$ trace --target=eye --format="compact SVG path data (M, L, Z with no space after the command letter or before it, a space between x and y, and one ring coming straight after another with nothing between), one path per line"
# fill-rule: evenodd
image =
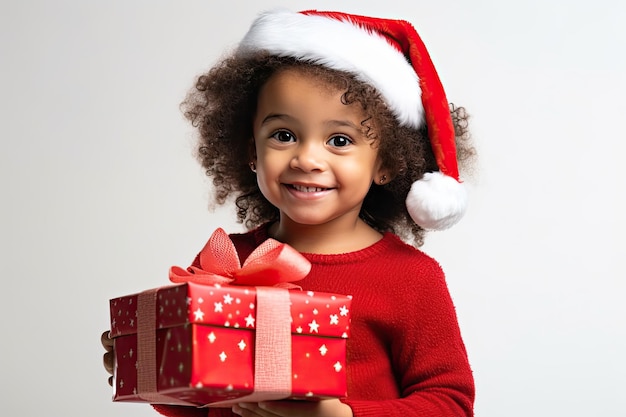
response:
M283 130L279 130L272 134L271 137L277 140L282 143L286 143L295 141L295 137L291 132Z
M352 144L352 140L348 137L346 136L339 135L331 137L327 143L331 146L336 147L345 147L351 144Z

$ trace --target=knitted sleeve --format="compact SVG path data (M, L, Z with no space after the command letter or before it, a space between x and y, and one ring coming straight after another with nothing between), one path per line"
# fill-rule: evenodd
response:
M435 261L429 258L427 263L418 266L414 273L420 279L394 281L395 290L388 305L382 307L380 314L388 316L387 327L380 336L389 341L389 354L400 392L400 398L374 401L348 399L343 401L352 407L354 417L372 417L376 416L397 417L417 416L424 417L473 417L474 387L473 378L460 332L455 311L443 273Z

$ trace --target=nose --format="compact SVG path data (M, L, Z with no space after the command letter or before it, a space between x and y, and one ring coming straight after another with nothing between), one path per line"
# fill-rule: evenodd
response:
M322 145L308 141L302 141L296 148L293 156L290 162L290 167L293 169L297 169L304 172L323 171L326 169L326 161L324 156L326 151Z

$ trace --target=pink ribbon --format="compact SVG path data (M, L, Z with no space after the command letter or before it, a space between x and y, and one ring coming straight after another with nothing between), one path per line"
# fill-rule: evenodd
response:
M191 266L186 269L175 266L170 268L169 276L171 281L177 283L190 282L207 285L236 285L257 286L254 389L252 394L235 400L224 401L208 404L214 407L224 407L243 401L251 402L287 398L291 393L291 326L289 289L301 288L291 282L302 279L310 272L311 263L292 247L269 238L255 249L241 266L234 244L223 229L217 228L199 255L199 267ZM138 349L144 357L155 358L157 352L150 352L157 346L153 343L142 343L142 347ZM153 330L156 322L155 306L150 305L151 312L140 309L139 316L152 315L151 321ZM155 379L143 383L139 391L156 389ZM151 379L156 377L156 373L151 370L155 368L156 358L153 364L146 365ZM141 330L144 334L152 330ZM141 398L151 398L150 394ZM153 399L161 399L156 394Z
M137 395L143 400L152 403L161 403L190 406L196 404L158 393L157 380L156 334L156 319L157 293L160 288L156 288L139 293L137 299Z
M310 272L311 263L292 247L270 238L257 247L241 265L234 244L223 229L219 228L211 236L209 240L199 255L200 267L191 266L186 269L175 266L170 269L169 277L172 282L178 283L191 282L208 285L219 284L229 284L251 286L271 286L285 288L300 288L290 282L301 280Z

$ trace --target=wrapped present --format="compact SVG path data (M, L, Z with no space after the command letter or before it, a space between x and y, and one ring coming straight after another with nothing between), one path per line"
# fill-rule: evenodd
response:
M235 402L283 399L320 399L346 396L346 374L345 351L349 329L351 296L302 291L289 282L305 277L311 267L307 260L290 247L271 240L264 242L240 268L234 247L225 232L218 228L200 254L200 268L171 268L170 277L176 284L110 300L111 329L116 355L114 374L114 401L128 401L203 406L228 406Z

